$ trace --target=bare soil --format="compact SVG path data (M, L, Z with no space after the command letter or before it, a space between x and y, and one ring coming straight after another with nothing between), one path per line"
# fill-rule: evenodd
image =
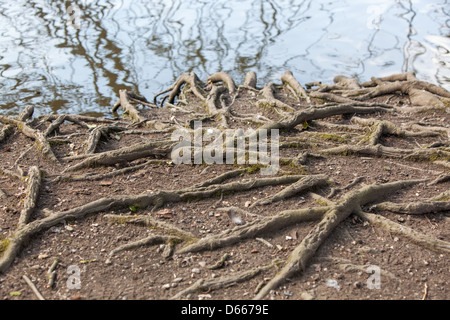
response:
M230 89L226 77L196 85L206 94L204 101L193 93L191 82L177 92L175 86L167 92L177 96L171 103L166 97L164 107L142 104L128 95L130 105L139 116L141 121L120 116L116 118L80 118L78 123L66 119L55 131L45 136L58 163L42 152L42 145L25 134L22 126L8 121L9 117L3 116L1 129L11 126L9 133L0 144L0 256L2 264L0 276L0 300L31 300L39 298L23 277L27 276L43 297L49 300L84 299L88 300L159 299L249 300L255 298L281 300L446 300L450 298L449 273L450 210L437 208L418 212L402 213L376 205L384 202L435 205L449 202L450 111L447 97L433 92L443 105L412 104L410 96L396 87L394 91L368 97L361 108L387 108L366 113L344 111L278 127L280 131L280 169L275 176L262 176L258 166L247 164L174 164L167 151L150 153L130 159L115 155L109 163L103 164L97 159L84 167L73 167L86 159L126 147L144 145L150 141L170 141L173 128L184 128L193 119L202 120L203 128L224 128L224 118L229 129L272 127L308 110L345 104L313 95L320 90L313 86L306 89L307 96L295 95L286 83L276 85L273 98L293 109L285 110L271 100L259 105L263 89L249 86ZM323 237L318 225L321 218L276 227L233 243L194 251L182 251L203 239L224 234L290 210L308 209L344 204L347 198L365 187L422 179L419 183L371 196L373 200L361 202ZM183 190L206 191L197 185L238 168L243 171L211 186L219 187L230 183L274 177L326 175L328 182L264 205L254 204L259 200L273 196L293 183L275 183L264 186L182 198L151 198L163 191L168 193ZM361 151L327 152L333 148L369 146L377 124L365 125L358 123L357 119L387 120L406 132L435 132L428 136L383 132L372 145L405 151L373 154ZM123 128L102 134L93 154L83 158L94 130L102 125ZM23 120L36 131L43 132L58 118L54 116ZM160 241L116 252L112 250L151 236L167 236ZM295 269L262 296L257 295L293 261ZM216 100L216 111L206 108L212 85L224 89L222 98ZM401 231L386 228L363 216L361 212L385 218L393 222ZM35 198L30 194L31 168L39 168L41 179ZM364 95L344 95L354 89L337 82L341 87L322 91L350 99ZM34 223L58 216L62 219L35 230ZM151 200L143 207L137 199L116 200L121 197L136 197L144 194ZM31 215L20 225L26 203L31 203ZM12 253L7 250L22 236L21 231L29 233ZM412 230L428 237L425 242L403 229ZM95 207L101 199L116 199L109 205ZM310 246L298 256L293 253L302 245ZM378 83L359 87L368 90L383 85ZM53 265L54 279L49 286L49 270ZM418 150L428 150L426 156L419 156ZM119 108L125 109L127 101L121 100ZM145 225L145 217L152 217L152 223ZM167 228L153 222L164 222ZM305 259L306 251L314 253Z

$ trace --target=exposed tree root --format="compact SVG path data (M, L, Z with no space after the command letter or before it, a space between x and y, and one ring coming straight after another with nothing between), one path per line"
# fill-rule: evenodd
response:
M225 192L232 192L249 190L266 186L283 184L295 182L303 176L282 176L282 177L254 179L240 182L233 182L225 184L211 185L207 187L192 188L170 191L147 192L136 196L122 196L102 198L86 204L66 211L53 213L47 217L19 226L15 232L8 239L8 244L0 257L0 273L8 268L26 241L35 234L62 222L67 219L72 218L76 219L91 214L105 211L114 208L114 209L127 208L131 206L139 208L145 208L153 204L155 209L160 207L167 202L178 202L206 198ZM148 216L145 221L151 221Z
M174 226L159 220L155 219L148 215L120 215L111 214L103 216L110 221L118 223L139 224L157 230L165 231L180 240L187 241L191 241L196 238L189 232L184 231Z
M111 258L117 253L122 251L129 250L140 247L165 243L181 242L182 240L183 239L177 237L171 236L155 235L151 235L151 236L132 242L123 245L116 248L109 253L109 257L108 258L105 262L106 264L110 264L112 263Z
M0 122L13 125L19 129L23 134L32 139L36 141L39 150L50 159L55 162L59 164L59 161L54 154L52 150L50 145L45 136L41 131L31 128L26 122L8 117L6 116L0 115Z
M217 72L207 78L207 83L211 83L224 82L230 93L230 94L234 94L236 90L236 86L231 76L224 72Z
M297 80L296 80L291 71L285 71L285 73L281 76L281 80L294 94L298 99L302 98L306 100L307 103L310 103L311 101L306 91Z
M294 196L311 189L325 186L329 184L329 178L324 175L317 175L315 176L309 176L305 177L298 181L290 185L281 191L273 195L257 201L250 206L251 207L258 205L264 205L279 201Z
M89 136L87 143L86 152L84 153L89 154L94 154L96 150L101 137L107 137L107 134L111 132L115 132L124 131L127 129L123 127L122 127L107 125L102 125L93 129Z
M366 145L362 146L352 145L345 145L328 149L321 150L321 154L334 155L357 155L370 156L383 157L381 156L405 159L416 161L432 161L439 164L438 160L443 159L447 162L450 157L450 152L442 150L424 149L401 149L393 147L387 147L380 144L375 145Z
M307 221L314 221L321 218L325 212L330 208L327 207L319 207L315 208L282 211L274 216L261 218L253 221L241 226L238 226L230 230L227 230L222 233L203 238L196 242L182 248L177 251L178 253L197 252L207 250L212 250L232 245L243 240L256 237L260 235L279 230L293 225L299 223Z
M27 224L30 217L35 207L38 196L41 183L41 172L38 167L34 166L30 168L28 175L29 175L28 180L28 187L26 192L26 196L24 200L23 208L20 215L18 223L18 228L20 228Z
M145 98L126 90L119 90L119 100L113 107L113 113L121 106L128 120L104 119L66 114L46 116L32 120L33 108L27 108L16 118L1 116L0 142L7 153L12 151L13 162L6 158L8 169L1 169L0 199L6 211L14 200L24 202L15 227L7 227L11 232L0 240L0 272L5 273L31 239L55 225L101 213L107 222L141 225L152 230L150 235L116 247L110 246L106 262L114 267L114 259L119 252L161 243L162 257L204 255L206 251L231 247L242 242L255 240L269 250L276 244L269 237L306 222L315 224L290 253L288 260L260 261L260 266L220 277L200 280L172 295L170 299L183 299L203 290L208 292L242 283L259 276L273 267L281 267L270 281L262 280L254 291L256 300L266 298L270 291L301 274L315 258L317 251L343 221L354 215L373 225L440 254L450 254L450 243L391 221L379 214L363 212L363 208L372 211L414 215L433 214L446 215L450 210L449 191L444 191L449 181L450 131L447 124L450 93L442 88L420 81L411 73L375 78L365 84L344 76L337 76L332 84L327 85L317 82L301 85L289 70L281 76L281 86L270 82L258 89L256 73L248 72L242 86L237 86L231 76L224 72L215 73L202 82L193 72L181 75L170 88L157 94L150 104ZM158 178L132 186L135 193L112 196L122 188L113 189L105 196L93 201L80 200L70 209L59 211L38 207L40 197L50 197L52 186L71 183L68 193L81 188L77 181L89 182L102 180L102 192L117 179L122 187L129 179L158 172ZM214 153L216 161L234 155L229 167L216 173L214 164L202 163L176 167L172 158L174 152L189 152L190 161L209 149L182 145L171 139L170 132L183 128L192 136L214 129L224 140L217 139L207 147L222 145L223 154ZM376 157L376 165L386 162L396 165L395 177L419 175L417 179L379 184L373 182L386 180L346 169L344 179L339 171L332 171L337 156ZM256 177L256 173L263 173L267 163L251 164L250 159L264 160L264 156L277 154L278 149L262 155L248 146L237 148L237 135L226 137L227 129L251 128L242 139L246 142L258 138L271 143L278 134L271 129L279 129L279 168L269 176ZM220 230L198 238L183 218L191 214L185 208L174 216L168 208L156 211L166 205L173 206L183 202L188 207L213 198L202 210ZM419 184L429 193L440 193L415 202L390 201L389 195ZM9 148L8 143L16 135L24 135L36 141L39 150L51 160L52 166L33 157L33 147ZM363 272L368 266L355 264L348 260L327 258L345 272ZM111 143L110 136L119 132L122 139L113 142L119 146L99 153L99 142ZM230 255L221 253L222 258L207 269L213 270L227 266ZM58 261L48 271L49 288L55 288L55 269ZM8 186L9 178L22 189L14 195ZM177 187L174 181L187 172L188 176L182 178L185 187ZM381 274L393 280L400 280L385 269ZM203 129L195 129L194 121L202 121ZM14 216L8 216L7 222L15 224ZM407 113L414 113L414 119L407 118ZM389 178L395 175L389 167ZM318 206L306 205L310 200ZM74 156L74 150L83 150Z
M357 117L353 117L352 122L365 126L371 126L371 133L368 139L370 145L376 145L380 142L380 138L384 135L394 135L404 137L419 137L440 136L441 133L434 131L427 130L415 131L416 132L399 129L397 125L389 121L383 120L368 119L364 119Z
M157 160L149 160L137 165L132 166L106 173L95 173L91 172L83 174L75 175L58 175L55 177L50 176L52 182L69 181L93 181L106 179L132 172L144 168L151 164L155 164L160 165L165 161Z
M362 114L382 112L388 112L392 107L384 104L350 103L320 107L311 107L305 110L298 111L294 112L287 118L277 122L275 121L259 128L262 129L276 129L289 130L306 121L322 119L336 115L349 114Z
M244 87L248 87L256 89L257 81L257 77L255 72L251 71L247 73L244 80Z
M450 253L450 242L444 241L422 233L418 232L413 229L403 225L394 222L380 215L366 213L361 210L355 213L362 218L377 226L379 226L393 234L401 236L411 241L416 244L424 247L431 250L441 253Z
M110 165L122 162L130 161L151 156L161 156L168 158L173 148L178 143L174 141L167 140L163 141L152 141L142 144L142 143L116 150L99 153L95 154L76 164L65 169L64 172L74 171L93 166L106 165Z
M422 182L422 180L413 180L409 181L401 181L380 185L372 185L364 187L357 191L348 193L343 199L325 213L323 218L316 226L302 241L299 246L294 249L289 258L287 263L282 269L270 282L265 285L255 297L255 299L262 299L270 292L268 291L275 289L290 278L305 270L308 263L320 246L336 227L337 225L351 214L359 211L361 206L367 203L374 201L379 198L394 191Z
M240 272L237 272L229 276L225 276L220 278L205 280L206 279L201 279L196 282L191 286L179 292L175 295L171 297L171 300L177 300L196 292L209 292L216 289L229 287L241 282L247 281L251 279L273 267L272 263L266 266L258 267L248 270Z
M356 265L350 262L349 260L345 259L338 258L332 257L318 257L313 260L316 261L321 262L325 261L335 263L342 271L347 272L366 272L369 265ZM380 270L380 275L389 279L392 280L401 281L395 275L388 271L384 270Z
M423 202L399 204L391 203L387 202L381 203L377 205L377 209L385 210L397 213L412 214L421 214L434 213L442 211L450 211L450 201L437 201L435 202Z
M280 114L285 116L290 112L294 111L294 109L276 98L275 99L274 92L275 90L273 82L269 82L261 91L264 98L260 100L256 103L260 106L270 106L274 108L276 112Z
M172 104L174 103L176 97L181 93L181 89L184 84L188 84L188 89L197 97L203 101L205 100L206 93L204 92L203 85L195 74L195 73L191 72L190 74L184 74L180 76L173 86L170 94L168 98L168 102Z

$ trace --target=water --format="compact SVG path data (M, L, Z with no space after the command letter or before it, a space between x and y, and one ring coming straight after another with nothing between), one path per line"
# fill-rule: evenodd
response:
M24 0L8 1L0 0L0 114L17 115L25 106L34 105L38 114L59 113L73 113L99 116L108 115L122 88L130 89L152 99L156 93L168 87L183 73L194 71L202 80L219 70L229 72L238 84L243 82L245 74L251 70L257 73L260 87L269 81L278 82L285 70L291 70L301 83L320 81L328 83L338 74L355 77L361 81L390 74L412 71L421 79L450 89L450 6L447 0L436 1L432 0L300 1L287 0L277 1L199 0L121 1L117 0L79 1Z

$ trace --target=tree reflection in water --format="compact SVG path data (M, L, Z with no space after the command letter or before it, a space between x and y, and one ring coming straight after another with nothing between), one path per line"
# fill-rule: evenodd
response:
M228 0L206 1L156 0L116 1L112 0L84 1L19 0L0 2L0 71L1 113L16 114L26 105L33 104L41 113L66 112L99 115L108 113L119 89L129 88L150 98L157 92L167 87L182 73L193 71L202 79L217 71L228 71L240 84L248 71L256 71L260 83L277 82L284 70L291 70L300 82L321 81L329 83L336 74L357 77L361 80L399 72L414 71L420 79L441 85L450 90L450 50L448 1L328 1L258 0L248 1ZM67 6L78 6L80 10L80 28L76 29L68 23L71 15L67 12Z

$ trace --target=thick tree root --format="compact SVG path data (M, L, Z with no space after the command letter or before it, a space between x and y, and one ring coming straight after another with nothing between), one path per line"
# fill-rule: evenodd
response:
M114 126L110 125L102 125L93 129L89 136L87 143L86 152L84 153L88 154L92 154L95 153L99 142L102 137L107 137L107 134L111 132L117 132L124 131L127 129L123 127Z
M364 119L357 117L353 117L352 122L365 126L371 126L371 135L367 138L370 145L376 145L380 143L380 140L383 135L393 135L403 137L421 137L439 136L443 135L439 132L429 130L413 131L409 131L400 129L397 125L389 121L383 120L368 119Z
M170 94L168 98L168 102L172 104L174 103L176 97L181 93L181 87L186 84L190 87L187 88L198 98L203 101L205 100L206 94L203 89L203 85L195 74L195 73L191 72L190 74L184 74L180 76L173 86Z
M29 171L28 186L24 203L23 208L20 215L18 223L18 228L25 226L28 222L33 211L36 205L36 201L37 201L41 184L41 172L38 167L32 166Z
M195 239L194 235L189 232L184 231L174 226L154 218L148 215L122 215L111 214L103 216L111 222L120 223L136 224L143 225L151 229L164 231L168 233L172 236L177 237L177 239L189 242Z
M310 232L294 250L291 254L286 264L278 274L268 283L267 283L255 297L255 299L262 299L272 290L277 288L288 279L294 276L305 270L306 266L317 250L339 224L351 214L359 211L362 205L372 202L381 197L394 191L423 182L423 180L413 180L409 181L401 181L380 185L372 185L364 187L357 191L348 193L334 206L327 211L321 221Z
M337 265L344 272L367 272L367 268L371 265L356 265L352 263L349 260L340 258L328 257L318 257L314 259L314 261L323 262L331 262ZM389 280L393 280L400 281L400 279L392 273L388 271L381 269L380 271L380 275L389 279Z
M394 213L409 214L413 215L433 213L441 212L450 210L450 201L431 201L427 201L404 203L382 202L371 207L371 209L389 211Z
M108 258L105 262L106 264L110 264L112 263L111 258L117 253L122 251L129 250L137 248L144 246L148 246L153 245L166 243L181 242L182 240L183 239L177 237L171 236L156 235L152 235L143 239L137 240L137 241L125 244L116 248L110 252Z
M102 198L78 207L65 211L53 213L47 217L19 226L15 232L5 240L8 244L0 257L0 272L4 272L10 265L22 247L30 237L57 224L61 223L65 220L70 218L75 219L81 218L89 214L97 213L113 209L118 210L132 206L138 208L146 208L153 204L155 209L160 207L167 202L177 202L208 198L212 196L227 192L233 192L244 191L271 185L276 185L293 183L304 176L283 176L281 177L254 179L224 184L211 185L207 187L194 188L190 188L173 191L161 191L155 192L151 191L135 196L122 196ZM150 221L148 217L146 221Z
M275 242L263 239L309 221L313 226L284 262L262 261L259 267L216 278L202 279L174 294L171 299L185 299L200 291L211 291L241 283L258 276L274 267L281 267L271 280L259 281L254 299L265 299L270 291L301 274L315 258L317 251L342 222L352 215L369 223L440 254L449 254L450 243L391 221L378 214L368 213L362 210L413 215L437 214L444 219L450 210L449 191L415 202L389 201L388 195L422 183L426 193L448 188L450 161L450 130L446 124L450 93L443 89L418 80L410 73L374 79L365 83L339 75L332 84L310 83L303 87L288 70L281 76L281 86L270 82L258 89L256 73L247 73L243 86L237 86L229 73L219 72L208 77L205 85L193 72L181 75L171 87L157 94L151 104L145 98L125 90L119 90L119 100L113 107L114 113L120 106L128 120L104 119L66 114L46 116L31 120L33 109L28 108L16 118L1 116L0 143L14 160L4 157L10 169L2 169L1 207L8 211L11 202L17 200L24 204L17 218L17 226L1 228L12 231L0 241L0 272L6 272L30 239L54 226L70 220L82 219L89 215L106 213L102 217L112 223L141 225L152 230L151 235L110 249L105 263L110 264L120 257L119 252L159 244L165 259L173 255L202 256L207 251L230 247L243 242L255 240L272 249ZM214 164L174 166L173 151L191 151L191 160L204 152L190 146L181 149L179 142L170 140L170 132L183 128L191 135L214 129L229 140L221 141L223 154L214 158L224 160L229 154L233 155L233 164L213 177ZM120 182L107 196L91 202L79 200L77 206L57 213L37 206L41 203L50 203L51 192L39 192L51 189L54 182L61 186L58 196L82 188L77 181L91 182L104 179L101 192L107 192L107 186ZM264 159L254 150L237 147L237 134L227 138L225 129L252 128L245 134L244 141L256 138L274 141L271 129L279 129L279 169L272 177L263 175L266 164L249 165L246 159ZM210 198L201 215L209 211L209 222L221 221L215 225L222 230L200 238L194 235L196 222L190 226L185 223L190 210L183 210L174 215L167 208L156 211L166 205L184 204L188 207ZM362 176L345 168L343 177L338 171L330 171L337 156L366 156L365 161L373 161L375 166ZM36 140L38 151L61 165L49 167L49 163L31 155L33 147L7 146L18 134ZM148 173L158 173L150 192L147 182L125 187L135 190L131 195L111 196L126 183ZM330 258L344 272L363 272L367 266ZM383 181L387 178L416 175L427 178L381 184L359 185L363 181ZM109 136L118 132L123 139L113 142L120 146L111 151L99 152L99 142L111 143ZM170 177L181 180L187 187L162 189ZM26 193L12 193L8 185L8 179L14 179L14 185L26 186ZM54 263L48 272L50 288L57 285ZM222 258L208 269L223 268L229 256L222 253ZM385 162L395 165L395 169L378 172L376 168ZM295 209L273 211L276 206L295 204ZM193 131L195 120L206 124L201 130ZM396 281L400 279L383 269L382 275ZM137 106L154 107L158 96L162 108L146 109ZM7 216L7 224L15 223L14 216ZM244 161L237 156L240 151L245 151ZM84 150L79 154L70 156L75 150ZM304 205L308 200L318 206ZM325 172L329 174L311 174L307 172ZM132 176L119 177L136 171ZM137 210L139 214L128 214Z
M273 263L266 266L258 267L248 270L240 272L237 272L231 275L213 279L205 280L206 279L201 279L196 282L191 286L179 292L175 295L171 297L171 300L178 300L193 293L198 292L209 292L217 289L229 287L241 282L247 281L268 270L273 267Z
M366 213L361 210L355 213L365 220L376 226L378 226L388 231L392 234L398 235L405 238L410 241L416 244L439 253L450 253L450 242L444 241L422 233L418 232L413 229L403 225L394 222L380 215Z
M54 154L52 150L50 145L45 136L41 131L31 128L27 123L23 121L10 118L6 116L0 115L0 122L13 125L19 129L24 135L36 141L39 150L51 160L59 164L59 161Z
M418 161L431 161L440 165L439 159L443 159L447 162L450 158L450 152L442 150L424 149L402 149L391 147L387 147L380 144L376 145L366 145L362 146L352 145L345 145L328 149L321 150L320 153L328 155L360 155L364 156L387 157Z
M320 219L329 208L327 207L316 207L318 208L313 208L283 211L273 216L258 219L241 226L238 226L230 230L227 230L219 234L206 237L192 244L186 246L178 250L177 253L181 254L189 252L198 252L206 250L213 250L229 246L239 242L243 240L252 238L288 227L306 221L314 221Z
M329 178L324 175L314 175L305 177L298 181L290 185L283 190L279 192L272 196L266 197L268 198L258 200L249 207L260 205L265 205L285 199L309 190L315 188L323 187L329 184Z
M214 83L221 82L225 83L226 87L227 87L230 94L234 94L236 90L236 86L234 81L231 76L224 72L217 72L207 78L207 83Z
M306 100L307 103L310 103L311 101L306 91L297 80L296 80L291 71L285 71L285 73L281 76L281 80L283 83L285 85L290 89L297 98L299 100L302 98Z
M261 91L264 98L265 99L258 100L257 104L264 107L268 105L275 109L276 112L283 116L285 116L294 111L294 108L291 107L285 103L284 103L276 98L275 98L274 94L275 88L273 83L269 82Z
M165 141L152 141L144 144L140 143L132 146L126 147L116 150L99 153L95 154L76 164L65 169L64 172L74 171L93 166L106 165L112 165L117 163L131 161L142 158L153 156L160 156L168 158L173 148L178 142L169 140Z

